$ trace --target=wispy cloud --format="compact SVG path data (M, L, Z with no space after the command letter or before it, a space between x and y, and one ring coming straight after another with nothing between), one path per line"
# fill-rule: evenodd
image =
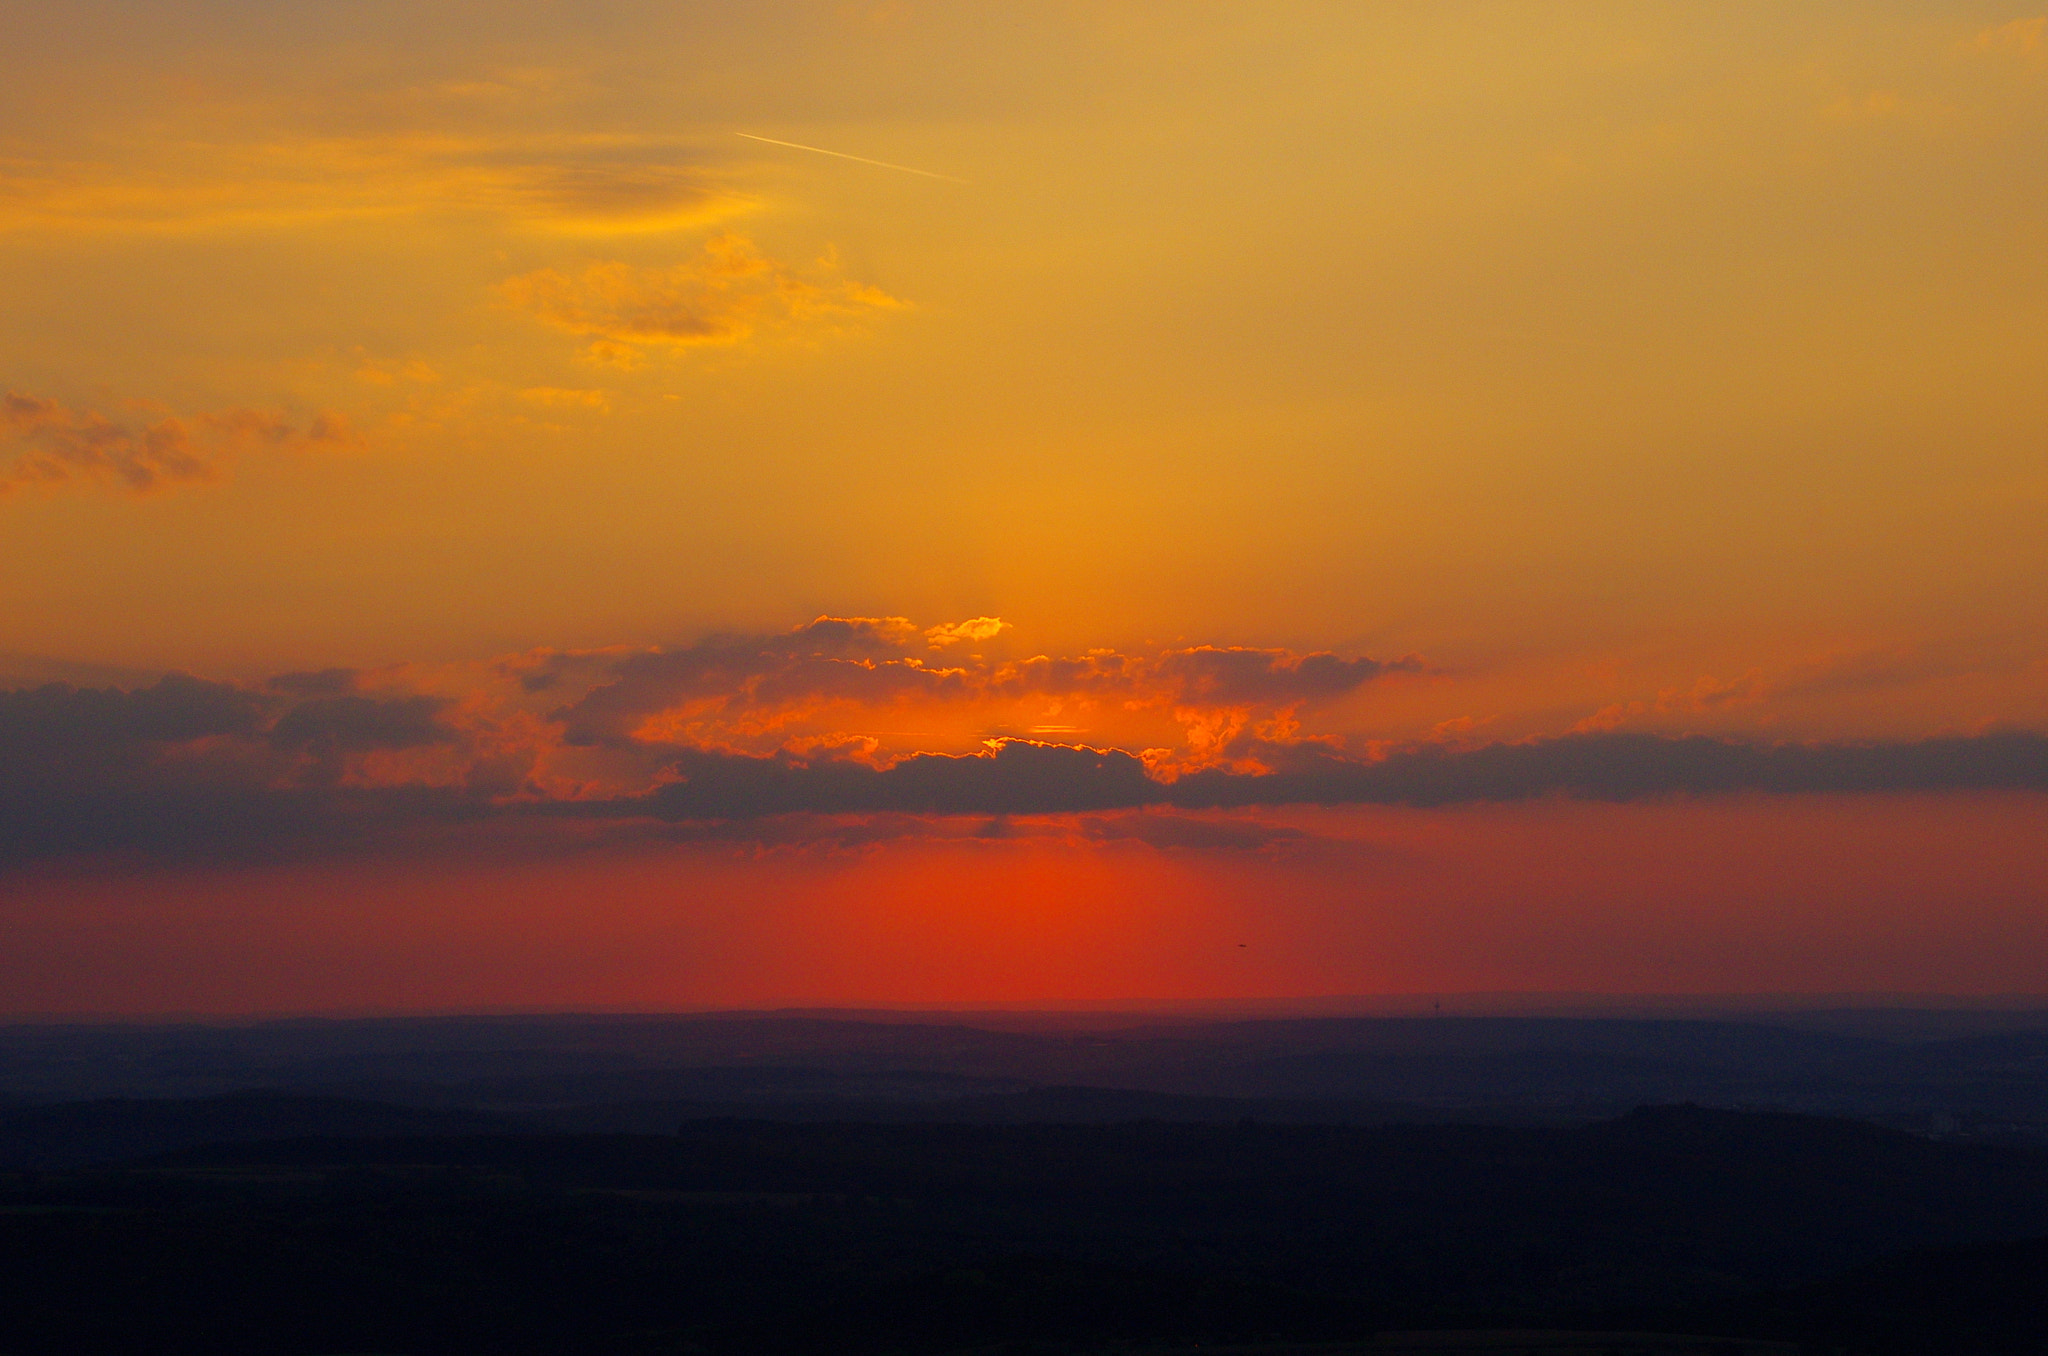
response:
M2033 16L2015 19L1980 31L1965 45L1965 50L1983 54L2002 55L2030 60L2048 59L2048 16Z
M498 290L507 301L555 328L590 341L594 357L631 361L644 349L738 344L764 328L826 327L905 305L878 289L840 276L836 259L829 256L804 269L767 257L747 238L726 232L703 243L695 257L669 267L645 267L619 262L596 263L573 275L546 268L505 281Z
M700 229L751 210L756 203L694 145L612 134L496 137L420 129L351 136L296 134L272 127L261 138L231 139L211 129L57 150L34 149L0 158L0 231L185 235L304 227L328 221L453 214L483 215L513 227L552 234L595 237Z
M9 391L0 402L0 496L27 486L49 486L72 482L105 484L144 494L180 485L220 479L229 460L242 452L346 444L356 437L345 417L326 411L299 422L278 413L239 408L181 416L161 412L123 420L98 411L74 408L49 399Z

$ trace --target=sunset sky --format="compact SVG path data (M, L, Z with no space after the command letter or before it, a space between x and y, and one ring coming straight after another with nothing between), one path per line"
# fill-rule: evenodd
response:
M1996 995L2048 989L2048 13L1984 2L1368 3L1004 0L508 3L0 0L0 936L0 1016L870 1004L1146 1004L1458 993Z

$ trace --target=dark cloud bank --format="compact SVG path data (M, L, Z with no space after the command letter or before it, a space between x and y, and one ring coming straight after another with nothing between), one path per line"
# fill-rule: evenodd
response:
M1138 757L1121 751L1013 740L972 755L919 754L884 767L834 753L753 755L683 747L662 751L674 779L643 795L559 801L538 796L499 755L475 752L436 698L363 695L340 673L284 678L259 691L176 676L135 691L54 686L0 693L0 863L14 866L71 855L113 853L157 859L230 860L354 850L490 821L693 823L760 824L765 841L787 838L766 822L807 816L1086 815L1137 809L1196 811L1296 804L1438 806L1559 796L1618 802L1677 795L1943 792L1977 790L2048 791L2048 735L2017 731L1873 744L1763 744L1630 733L1595 733L1465 748L1417 744L1367 759L1344 755L1323 742L1249 742L1231 751L1266 771L1210 768L1156 781ZM354 752L434 748L468 760L465 780L371 785L351 781L346 770Z
M1141 759L1124 752L1009 740L985 756L917 755L882 770L849 759L812 762L691 752L677 761L682 779L648 794L587 807L587 812L644 814L673 819L748 817L803 811L992 814L1044 814L1159 806L1193 810L1298 804L1381 804L1425 807L1559 795L1618 802L1675 794L1892 792L1979 789L2048 790L2048 737L2032 733L2003 733L1887 744L1753 745L1707 738L1625 734L1589 734L1466 749L1414 745L1371 760L1347 758L1318 748L1286 747L1284 765L1264 774L1206 768L1165 784L1150 778Z
M369 845L414 826L477 818L489 812L488 801L443 787L402 786L371 789L346 786L341 779L345 753L449 742L455 733L434 721L442 703L428 698L376 699L353 694L316 695L286 704L273 694L173 675L134 691L53 685L0 693L0 866L49 858L110 852L174 859L236 859Z

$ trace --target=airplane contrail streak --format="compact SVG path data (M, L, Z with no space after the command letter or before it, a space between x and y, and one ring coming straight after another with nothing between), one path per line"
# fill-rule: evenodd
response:
M816 147L740 132L734 133L744 138L766 143L845 159L958 184L967 185L970 181L943 174Z

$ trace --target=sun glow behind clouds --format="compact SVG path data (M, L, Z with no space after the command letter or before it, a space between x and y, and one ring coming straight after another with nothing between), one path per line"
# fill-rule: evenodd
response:
M1636 5L1025 5L367 3L345 6L17 4L0 70L0 838L0 869L86 892L242 978L184 982L43 914L34 935L113 1003L120 966L167 1002L257 993L264 944L346 997L351 916L394 1001L517 1001L517 973L564 1002L767 996L1259 992L1429 984L1950 984L2043 952L2014 911L2048 727L2048 389L2040 382L2048 17L1984 4ZM322 862L368 892L357 914L336 885L303 931L259 912L317 877ZM525 834L537 884L463 885L481 843ZM1851 892L1903 901L1856 853L1860 822L1927 903L1856 911ZM1202 959L1264 909L1290 942ZM470 945L500 967L471 987L434 952Z
M15 1011L50 1013L250 1012L840 1004L1145 1003L1327 995L1486 992L1983 994L2032 991L2048 941L2038 904L2048 886L2038 842L2048 831L2048 797L1947 799L1837 798L1794 804L1535 805L1440 812L1373 810L1277 815L1307 836L1275 849L1228 848L1229 819L1209 846L1152 845L1112 824L1021 822L992 833L986 820L950 840L791 849L650 846L536 860L519 845L309 867L186 868L164 873L142 892L129 875L70 870L15 880L0 908L12 944L0 958L0 986Z

